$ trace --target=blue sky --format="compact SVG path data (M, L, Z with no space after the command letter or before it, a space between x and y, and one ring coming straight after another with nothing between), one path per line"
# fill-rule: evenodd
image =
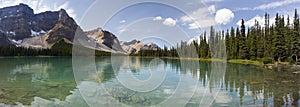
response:
M169 44L173 44L173 45L182 40L188 41L192 38L197 37L211 26L215 26L216 28L225 30L233 26L239 26L238 22L243 18L246 22L247 27L253 25L256 18L262 25L264 23L263 18L265 12L270 13L270 17L273 18L277 12L282 15L293 17L294 8L300 7L300 0L1 0L0 7L4 7L14 5L21 3L25 3L31 6L35 11L37 13L49 10L58 10L63 7L77 22L84 30L90 30L99 27L112 32L121 40L128 41L133 39L144 40L151 40L164 41Z

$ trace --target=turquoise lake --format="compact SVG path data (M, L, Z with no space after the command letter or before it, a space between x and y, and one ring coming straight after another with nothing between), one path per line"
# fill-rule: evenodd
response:
M46 58L0 58L0 107L5 106L30 106L37 107L41 106L60 107L100 107L131 106L135 107L160 106L179 106L194 107L205 106L222 107L227 106L231 107L242 106L250 107L262 106L279 107L277 106L290 107L300 107L300 75L285 67L269 70L252 65L248 65L216 62L201 62L190 60L184 60L129 57L98 57L89 59L85 58L75 60L70 57L50 57Z

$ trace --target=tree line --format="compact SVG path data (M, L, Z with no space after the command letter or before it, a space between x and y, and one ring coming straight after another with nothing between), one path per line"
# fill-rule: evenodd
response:
M216 30L212 27L210 28L209 37L205 31L200 37L200 43L196 41L189 43L183 41L176 46L169 49L165 46L164 49L152 50L143 50L137 55L142 56L148 56L171 57L184 57L185 54L188 57L195 56L193 50L196 50L197 58L219 58L236 59L259 60L266 60L271 62L273 61L290 62L295 63L299 62L300 42L300 37L299 14L295 8L294 15L291 19L289 16L285 19L284 15L279 15L277 12L275 18L275 23L270 23L270 15L266 12L264 16L265 21L264 25L260 25L260 24L256 19L254 26L250 26L246 29L245 22L242 18L241 22L241 26L235 27L237 28L232 27L226 31L222 30Z
M300 43L300 31L299 14L295 8L294 15L291 19L289 16L285 19L284 15L279 15L277 12L275 18L275 23L270 23L270 15L266 12L264 16L265 20L264 25L261 25L256 19L254 26L250 26L246 28L244 20L242 18L240 25L242 26L235 27L237 28L232 27L226 30L217 30L213 27L210 27L208 34L205 30L200 36L200 43L196 40L189 43L184 41L182 41L175 46L169 48L165 47L161 49L155 50L142 50L137 54L133 54L139 56L147 56L170 57L181 57L204 58L219 58L236 59L259 60L263 60L267 62L280 61L290 62L295 63L299 63ZM50 56L72 56L72 44L68 44L62 40L53 45L51 49L38 49L19 47L14 46L0 47L0 56L37 56L41 55ZM109 56L112 54L108 52L95 51L95 56Z
M28 48L24 47L10 46L0 47L0 56L72 56L72 51L73 45L65 42L64 40L61 40L56 43L49 49L44 49ZM111 54L112 53L101 51L99 51L95 50L95 56L110 56Z

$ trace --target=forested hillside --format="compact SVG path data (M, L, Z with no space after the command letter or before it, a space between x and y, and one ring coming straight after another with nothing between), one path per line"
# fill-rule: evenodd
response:
M268 13L265 13L265 24L261 25L258 21L255 21L255 25L250 27L246 28L244 20L241 21L241 26L235 27L237 28L232 27L229 29L219 31L211 27L209 35L205 32L200 36L200 44L196 40L191 43L182 42L176 46L170 49L166 48L155 51L151 50L139 52L139 56L150 56L173 57L178 57L178 53L183 52L188 52L195 47L199 58L223 58L226 56L227 59L236 59L259 60L263 60L269 62L277 61L294 63L299 62L300 40L299 15L296 8L293 17L285 17L276 13L275 23L270 23L270 18Z

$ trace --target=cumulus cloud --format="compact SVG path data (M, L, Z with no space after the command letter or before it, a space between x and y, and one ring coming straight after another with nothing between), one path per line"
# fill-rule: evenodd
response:
M75 12L76 11L69 6L69 2L57 3L55 2L52 4L47 3L42 0L1 0L0 3L0 8L11 6L17 5L21 3L27 4L28 5L33 9L35 13L38 13L48 11L56 11L62 9L62 8L65 9L70 16L76 19L77 14L76 16Z
M219 24L224 24L224 25L230 22L234 17L234 13L230 10L226 8L222 8L224 9L221 9L216 12L215 21Z
M166 18L163 23L164 25L171 26L175 26L177 22L175 19L171 18Z
M152 20L157 21L159 21L163 19L161 16L157 16Z
M169 17L170 18L166 18L166 19L160 16L155 16L157 17L153 18L153 21L162 21L163 19L163 22L162 22L164 25L172 27L172 26L176 26L177 22L177 20Z
M214 6L210 6L210 9L209 9L205 7L198 8L198 9L192 12L185 16L182 16L180 19L181 22L185 24L186 22L187 24L190 30L191 29L197 29L206 28L212 26L216 24L214 20L213 15L211 14L215 7Z

